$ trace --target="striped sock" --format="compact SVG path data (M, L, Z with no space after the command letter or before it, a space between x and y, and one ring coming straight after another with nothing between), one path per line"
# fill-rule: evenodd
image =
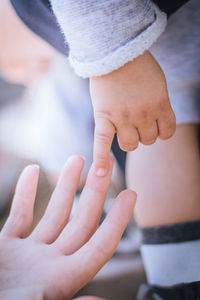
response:
M141 250L147 275L148 281L151 285L166 287L184 283L188 283L200 281L200 221L195 221L193 222L189 222L150 228L141 228L143 239L143 243Z

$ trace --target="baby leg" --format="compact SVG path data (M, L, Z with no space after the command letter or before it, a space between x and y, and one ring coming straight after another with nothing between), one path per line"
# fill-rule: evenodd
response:
M154 145L147 147L141 145L137 150L129 154L127 160L127 185L138 193L138 197L135 212L135 216L138 224L141 228L143 239L143 243L141 250L149 284L154 292L158 293L161 299L183 299L177 296L177 288L184 290L183 295L192 293L193 297L185 299L199 299L200 262L200 166L197 125L187 124L183 125L178 125L175 135L169 141L157 141ZM169 298L169 292L172 296Z
M200 218L200 163L198 143L198 130L197 125L188 124L178 125L175 135L171 139L164 141L159 140L152 146L146 146L140 145L136 151L130 153L127 159L127 166L126 170L127 176L127 183L128 187L134 189L138 194L138 198L135 211L137 221L140 226L156 226L196 220Z

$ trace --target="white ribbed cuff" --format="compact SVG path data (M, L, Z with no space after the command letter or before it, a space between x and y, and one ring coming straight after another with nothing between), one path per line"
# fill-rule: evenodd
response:
M146 50L150 48L151 46L163 32L167 24L167 18L165 13L161 12L159 8L154 4L154 8L156 17L155 21L144 31L139 35L135 38L106 56L98 60L92 61L80 61L74 57L70 55L69 60L76 73L80 76L84 78L104 75L113 71L121 67L138 56L142 54Z
M166 286L170 286L182 283L188 283L196 281L200 281L200 261L199 257L200 253L200 240L196 240L192 241L178 243L168 244L159 244L149 245L145 244L141 247L141 251L147 275L148 282L153 285Z

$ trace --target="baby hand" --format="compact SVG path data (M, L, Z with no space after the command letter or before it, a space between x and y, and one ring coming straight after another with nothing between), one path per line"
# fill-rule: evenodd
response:
M165 76L160 66L150 53L147 50L145 53L117 70L104 76L94 77L90 79L90 89L94 111L95 125L94 150L94 159L97 175L102 176L106 175L110 149L115 132L117 133L118 141L121 149L125 151L131 151L137 148L139 142L145 145L150 145L154 143L159 136L162 140L170 138L175 131L175 116L171 107L168 95L167 86Z

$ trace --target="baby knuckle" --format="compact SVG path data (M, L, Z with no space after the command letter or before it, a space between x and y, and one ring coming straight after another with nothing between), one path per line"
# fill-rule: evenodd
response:
M125 120L129 122L130 116L130 112L127 110L123 110L121 114L122 120Z
M147 126L145 125L151 123L152 119L154 119L154 115L153 110L152 108L147 109L149 108L145 109L144 109L137 114L137 118L140 125L141 126Z
M165 134L162 135L164 136L160 137L164 140L166 140L172 137L174 133L174 131L166 131Z
M158 102L158 109L161 111L165 112L165 111L170 109L170 106L169 99L166 97L162 98L160 98Z
M165 133L166 134L162 134L160 137L160 139L165 140L166 140L172 137L173 134L169 134Z
M112 117L112 112L108 110L96 110L94 114L96 122L98 120L104 119L108 119Z
M173 121L172 119L170 123L169 121L168 128L169 132L170 132L174 133L176 128L176 124L175 120Z
M148 109L144 109L142 110L141 110L140 114L140 118L143 120L147 120L149 116L149 110Z
M111 140L109 135L103 132L96 132L96 133L95 137L97 141L106 145L110 145L110 142Z
M175 126L167 126L167 127L161 135L161 137L160 138L164 140L168 139L172 137L175 131Z
M129 144L125 143L122 143L120 146L122 150L126 151L127 152L135 150L138 146L138 144L133 144L127 143Z
M143 140L140 142L144 145L148 145L146 146L151 145L155 143L157 138L154 138L150 139Z
M173 132L174 132L176 127L176 123L175 118L170 118L167 123L166 125L167 129L168 132L173 134Z

